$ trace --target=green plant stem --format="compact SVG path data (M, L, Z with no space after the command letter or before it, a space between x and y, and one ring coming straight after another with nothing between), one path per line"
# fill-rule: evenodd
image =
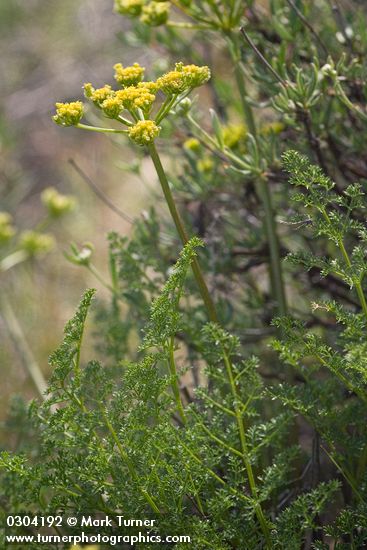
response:
M115 442L121 457L127 465L129 472L132 478L138 485L140 491L151 508L155 513L160 513L160 510L156 504L153 498L144 488L140 487L139 481L139 477L136 471L134 466L125 450L122 445L110 421L107 416L103 410L101 410L106 426Z
M24 250L18 250L14 252L3 258L0 262L0 272L4 272L25 261L29 258L29 254Z
M247 92L245 83L243 78L243 74L241 66L240 52L237 41L230 32L226 36L229 53L233 63L235 77L245 121L249 131L256 140L257 131L252 109L247 100Z
M361 283L361 281L357 280L354 282L358 298L360 302L361 307L366 320L367 322L367 304L366 300ZM349 255L346 249L342 238L338 238L338 245L344 260L348 268L352 270L352 263L350 259ZM325 208L320 209L323 216L328 225L332 226L332 223L328 214Z
M103 133L122 134L127 134L128 130L120 130L108 128L98 127L88 125L81 123L77 123L79 124L75 125L77 128L95 132Z
M184 246L187 243L189 239L178 211L172 194L170 188L169 183L162 164L157 150L153 142L148 148L159 179L166 202L180 238ZM196 258L194 258L192 264L192 268L197 284L208 314L210 321L217 323L218 319L215 307L202 273L200 266Z
M169 369L171 377L172 382L171 383L172 390L175 398L177 410L184 425L188 424L182 401L181 396L178 379L179 379L177 371L175 359L174 354L174 336L171 336L168 348L169 358L168 362L169 364Z
M265 230L270 252L270 279L274 297L277 303L277 310L279 315L283 316L287 314L287 308L286 297L283 278L279 242L269 186L265 177L261 175L255 183L256 189L263 206L265 212L264 221ZM249 131L257 144L257 130L253 114L252 108L247 99L247 93L244 78L243 71L241 67L240 50L236 40L230 32L227 36L228 49L234 65L235 77L237 86L241 100L245 121Z
M280 251L279 240L277 233L276 222L272 204L271 195L268 183L264 176L260 176L256 183L255 183L258 194L262 202L265 214L264 219L264 223L269 247L270 259L270 275L273 289L273 293L277 303L277 310L279 315L283 316L287 315L287 306L284 285Z
M236 417L242 451L242 457L247 473L251 493L255 501L257 501L258 496L258 492L256 483L251 463L248 458L248 450L247 446L244 422L241 410L238 404L240 400L236 383L234 378L232 362L225 349L222 346L223 357L230 386L233 399L233 407ZM260 503L256 502L255 506L255 512L264 535L268 549L272 548L271 547L270 531Z

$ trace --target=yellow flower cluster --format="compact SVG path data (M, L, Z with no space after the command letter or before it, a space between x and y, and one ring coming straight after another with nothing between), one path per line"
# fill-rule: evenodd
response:
M11 219L11 215L6 212L0 212L0 245L4 244L10 240L13 236L15 234L15 230L11 223L12 217Z
M41 199L43 203L46 207L50 216L56 218L61 216L73 210L75 206L75 201L74 197L67 195L63 195L58 192L55 188L49 187L44 190L41 195Z
M129 17L140 17L140 20L145 24L151 26L158 26L166 23L168 19L170 8L170 2L163 0L115 0L114 8L116 12Z
M84 113L84 109L82 101L76 101L69 103L56 103L56 115L53 116L53 120L58 124L64 126L73 126L79 123Z
M169 15L170 6L169 2L152 1L142 7L142 14L140 18L141 22L149 26L157 26L165 24L167 22Z
M91 83L87 83L83 86L85 97L91 100L96 106L100 107L103 102L108 98L112 96L114 92L113 91L110 85L105 85L104 87L97 89L94 88Z
M156 96L152 93L144 86L134 87L136 86L131 86L116 92L116 98L118 98L125 109L132 109L141 108L145 113L149 111L154 101Z
M236 147L242 142L243 142L247 135L247 127L243 124L229 124L223 128L223 139L225 146L231 149Z
M135 62L133 66L123 67L122 63L118 63L114 65L115 73L114 78L121 86L125 87L130 86L134 86L141 82L144 76L145 69Z
M196 152L200 151L201 147L201 145L198 139L191 137L193 138L188 138L183 144L184 149L185 149L188 151Z
M191 105L190 100L186 96L192 89L205 83L210 77L210 71L207 66L185 65L181 63L177 63L174 70L163 75L155 81L143 81L145 69L135 62L132 66L124 67L120 62L114 66L115 72L115 78L122 87L118 90L113 90L111 86L107 84L100 88L95 89L91 83L84 84L84 95L89 99L109 118L118 120L127 126L129 135L132 140L141 145L146 145L150 143L159 135L160 129L158 124L169 112L173 105L176 113L186 114ZM78 101L68 104L57 103L57 112L53 119L59 124L66 126L78 124L83 113L83 104ZM158 90L162 90L167 97L157 112L157 124L150 115ZM120 114L126 109L132 117L128 119ZM104 132L103 128L88 127L84 125L87 129ZM170 96L178 96L172 102ZM115 130L105 129L110 132ZM159 2L162 6L165 2Z
M41 233L31 230L26 230L21 234L19 244L20 248L27 252L31 256L38 255L42 255L50 251L54 247L55 243L53 236L49 234Z
M141 145L148 145L153 142L155 138L159 135L160 131L160 127L152 120L143 120L145 121L140 121L130 128L129 129L129 136L136 144Z
M207 82L210 78L210 69L206 66L186 65L186 66L181 63L177 63L174 70L167 73L158 79L157 82L158 87L167 95L179 94L190 89L200 86Z
M116 12L129 17L136 17L140 15L142 10L143 5L145 4L145 0L115 0L114 8Z

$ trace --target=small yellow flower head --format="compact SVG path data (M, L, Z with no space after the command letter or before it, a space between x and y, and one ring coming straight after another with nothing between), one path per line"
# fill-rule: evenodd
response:
M11 215L6 212L0 212L0 245L2 245L8 242L14 235L15 234L15 230L11 223L11 219L12 221Z
M213 160L209 157L203 157L205 158L199 160L197 163L197 167L198 171L203 173L207 173L212 171L214 165Z
M199 141L195 138L188 138L183 144L184 149L185 149L188 151L197 152L201 149L201 145Z
M278 134L282 132L285 128L285 124L279 121L275 121L265 125L261 128L261 133L264 135L274 134Z
M152 81L145 81L143 82L139 82L137 86L139 88L143 88L147 90L153 94L158 93L156 92L160 89L159 88L156 82Z
M121 101L118 97L114 96L116 97L111 96L104 100L102 104L101 103L101 107L105 115L110 118L115 119L118 117L123 109L123 105Z
M137 62L133 66L123 67L121 63L114 64L115 73L114 77L118 83L124 87L130 86L134 86L141 82L144 76L145 68L141 67Z
M141 145L148 145L153 142L156 137L158 137L161 128L155 124L155 122L151 120L143 120L145 121L140 121L130 128L129 129L129 136L136 144Z
M197 66L192 64L184 66L181 62L176 65L176 70L182 71L186 77L191 89L192 88L198 87L204 84L210 79L211 75L210 70L208 66Z
M52 235L39 233L32 230L28 230L23 232L20 236L19 246L31 256L47 254L46 253L53 249L55 243Z
M121 102L122 106L126 109L131 110L139 108L148 113L155 99L155 95L151 93L148 89L143 86L141 87L130 86L116 92L116 98Z
M73 210L75 206L75 200L73 196L67 195L63 195L58 192L55 188L49 187L44 190L41 195L41 199L43 203L46 207L50 216L56 218L61 216Z
M97 107L101 107L102 103L107 99L113 96L114 92L110 85L106 85L101 88L96 89L89 83L84 84L84 92L85 96L93 102Z
M147 5L143 6L142 10L142 14L140 20L145 24L151 26L158 26L163 25L167 22L169 15L170 6L169 2L150 1Z
M158 79L157 83L160 89L167 95L180 94L187 90L200 86L209 80L210 76L210 69L206 66L201 67L194 65L190 65L184 66L181 62L175 65L175 70L167 73Z
M114 9L116 12L129 17L136 17L140 15L144 4L146 0L115 0Z
M229 148L234 148L238 146L240 142L246 138L247 134L247 127L243 124L229 124L223 128L223 140L225 145Z
M58 124L64 126L72 126L77 125L80 121L84 113L84 109L82 101L76 101L69 103L56 103L56 115L53 116L53 120Z
M167 95L171 95L183 93L188 87L187 81L184 74L180 71L175 70L169 72L165 74L161 77L157 79L157 84L162 91Z

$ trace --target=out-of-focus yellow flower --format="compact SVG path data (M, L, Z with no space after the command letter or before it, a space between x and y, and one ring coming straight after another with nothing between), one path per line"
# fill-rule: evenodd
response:
M56 103L56 115L53 116L53 120L58 124L64 126L72 126L77 125L80 121L84 113L84 109L82 101L76 101L69 103Z
M70 547L70 550L99 550L99 546L97 545L90 545L82 547L78 545L74 545Z
M245 139L247 134L247 127L243 124L230 124L223 127L223 139L224 143L228 148L232 148L236 147L239 143Z
M119 84L124 87L130 86L134 86L141 82L144 76L145 68L141 67L138 63L135 63L131 66L125 67L120 63L114 64L115 73L114 77Z
M197 168L199 172L206 173L207 173L213 170L214 164L213 160L209 157L204 157L197 162Z
M159 134L160 132L160 127L156 125L154 121L150 120L143 120L145 121L140 121L130 128L128 132L130 137L133 141L139 145L150 145Z
M131 17L135 17L140 15L144 4L146 0L115 0L114 8L117 13Z
M151 26L157 26L165 24L167 22L169 14L170 6L169 2L150 1L147 5L143 6L140 19L144 24Z
M44 190L41 194L41 199L43 203L46 207L48 211L50 216L55 217L59 217L73 210L75 206L75 198L69 195L65 195L61 194L53 187L49 187Z
M198 139L194 138L188 138L183 144L184 149L185 149L189 151L197 152L201 149L201 145Z
M49 234L41 233L31 230L27 230L22 232L20 236L19 243L20 248L27 252L30 256L41 255L45 254L54 248L55 242L53 236Z
M200 86L208 81L210 77L210 71L209 67L205 66L188 65L186 66L181 63L177 63L175 66L175 70L169 72L157 79L157 85L165 94L170 95L179 94L187 90Z
M282 132L285 128L285 124L279 121L275 121L262 126L261 130L261 134L265 135L274 134L278 134Z
M6 243L14 236L15 232L15 228L11 225L12 218L10 214L6 212L0 212L0 245L2 245Z

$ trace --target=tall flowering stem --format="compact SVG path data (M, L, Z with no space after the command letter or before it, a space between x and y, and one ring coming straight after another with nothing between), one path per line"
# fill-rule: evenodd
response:
M156 170L161 186L166 202L180 238L184 246L188 241L189 239L182 220L176 206L160 157L153 141L148 147L150 155ZM217 323L218 319L215 307L202 273L200 266L196 258L194 258L192 264L192 269L208 314L210 321Z

